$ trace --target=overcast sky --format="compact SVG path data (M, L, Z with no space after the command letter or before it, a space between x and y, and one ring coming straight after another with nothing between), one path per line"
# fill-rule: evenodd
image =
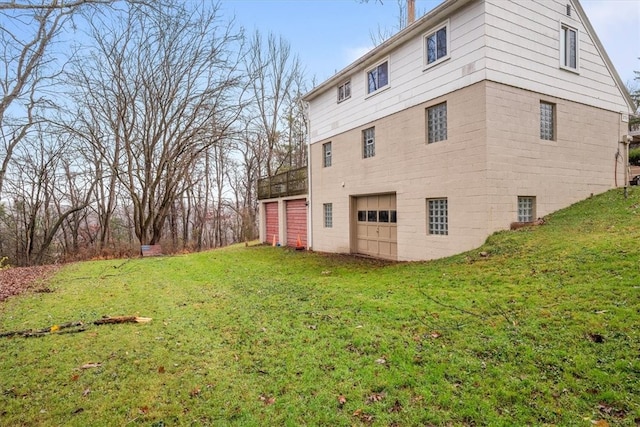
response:
M382 5L374 0L364 3L359 0L222 0L224 16L236 16L237 23L249 31L258 29L265 34L270 31L281 35L291 43L292 50L298 54L307 71L309 77L316 76L316 84L324 81L372 48L371 34L381 29L393 29L398 20L398 0L383 0ZM633 71L640 69L640 0L581 0L582 5L624 83L632 81L634 77ZM416 8L420 15L439 4L441 0L416 0Z

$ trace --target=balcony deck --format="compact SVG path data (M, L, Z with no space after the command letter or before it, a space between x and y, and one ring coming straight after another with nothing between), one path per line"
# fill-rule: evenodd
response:
M306 194L308 191L308 176L307 167L294 169L269 177L260 178L258 181L258 199L261 200Z

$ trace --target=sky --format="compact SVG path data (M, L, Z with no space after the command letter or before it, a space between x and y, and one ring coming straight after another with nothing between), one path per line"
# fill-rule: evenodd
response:
M221 0L221 8L225 17L235 16L236 22L250 32L257 30L264 34L272 32L288 40L291 45L292 52L297 53L310 78L315 77L316 83L321 83L373 48L372 34L391 30L398 25L398 0L370 0L366 3L361 0ZM640 86L640 82L633 82L635 69L640 71L640 0L581 0L581 4L624 83L630 82ZM438 5L442 0L416 0L417 17Z

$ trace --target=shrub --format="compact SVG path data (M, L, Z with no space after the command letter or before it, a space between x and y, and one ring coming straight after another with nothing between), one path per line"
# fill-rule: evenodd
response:
M640 166L640 147L632 149L629 152L629 162L631 165L635 165Z

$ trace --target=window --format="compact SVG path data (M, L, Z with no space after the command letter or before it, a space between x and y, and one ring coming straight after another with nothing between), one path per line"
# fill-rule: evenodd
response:
M359 210L357 213L357 222L369 222L392 223L397 223L397 214L396 210L382 210L378 211Z
M577 71L578 67L578 34L577 30L563 24L561 25L560 40L560 63L562 68L565 68L570 70Z
M449 51L448 47L449 43L448 30L449 23L447 22L429 32L424 37L425 63L427 67L442 61L449 57Z
M517 222L533 222L535 218L535 197L525 196L518 196L518 207Z
M386 61L367 71L367 94L371 94L376 91L388 85L388 61Z
M427 132L428 136L427 141L431 143L448 139L447 138L447 105L446 102L429 108L427 110Z
M540 138L544 140L555 140L555 134L554 130L555 126L555 104L550 103L546 102L540 102Z
M448 235L448 201L445 197L440 199L428 199L427 202L428 220L427 218L428 226L428 234L435 235Z
M351 92L350 81L347 81L342 84L338 86L338 103L343 101L351 97Z
M375 156L375 128L374 127L363 130L363 158L367 158Z
M332 203L324 203L323 206L324 227L327 228L332 228Z
M326 142L328 143L323 144L323 167L327 167L331 166L332 162L332 143L330 142Z

